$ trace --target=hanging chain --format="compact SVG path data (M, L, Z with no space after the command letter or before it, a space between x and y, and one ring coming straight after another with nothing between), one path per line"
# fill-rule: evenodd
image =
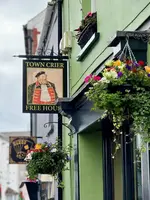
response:
M125 44L123 49L119 57L119 60L123 60L126 59L128 53L129 55L129 57L131 61L137 63L137 61L130 46L129 43L129 37L127 37L126 40L126 44Z
M119 60L122 60L122 58L125 54L126 57L127 47L127 43L126 43L119 57Z
M129 53L129 55L132 60L130 60L134 62L137 63L137 61L133 53L133 51L132 51L128 41L127 40L127 45Z

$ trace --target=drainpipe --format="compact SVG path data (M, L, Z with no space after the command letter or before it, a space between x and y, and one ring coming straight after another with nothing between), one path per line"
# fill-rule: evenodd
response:
M58 0L58 55L61 55L59 48L59 45L62 38L62 4L63 0Z

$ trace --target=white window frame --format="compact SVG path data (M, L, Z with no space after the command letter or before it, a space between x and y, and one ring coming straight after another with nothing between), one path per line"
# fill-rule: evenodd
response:
M94 13L96 12L96 0L91 0L91 12Z

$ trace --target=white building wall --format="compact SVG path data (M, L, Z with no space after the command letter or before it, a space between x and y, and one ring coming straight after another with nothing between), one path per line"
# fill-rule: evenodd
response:
M25 170L26 166L25 165L9 164L9 136L28 136L31 134L28 132L10 132L5 133L0 133L0 182L2 190L2 200L10 200L8 199L15 200L19 198L16 196L13 197L12 195L8 197L6 197L5 193L8 187L15 191L19 193L19 188L20 184L25 177Z

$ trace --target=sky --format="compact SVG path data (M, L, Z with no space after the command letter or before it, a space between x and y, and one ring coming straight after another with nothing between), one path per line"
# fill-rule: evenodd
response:
M22 113L22 59L18 58L13 58L13 55L25 54L24 43L23 26L31 19L44 9L46 8L48 0L24 0L26 1L18 0L0 0L0 132L13 131L30 131L30 121L29 114Z

